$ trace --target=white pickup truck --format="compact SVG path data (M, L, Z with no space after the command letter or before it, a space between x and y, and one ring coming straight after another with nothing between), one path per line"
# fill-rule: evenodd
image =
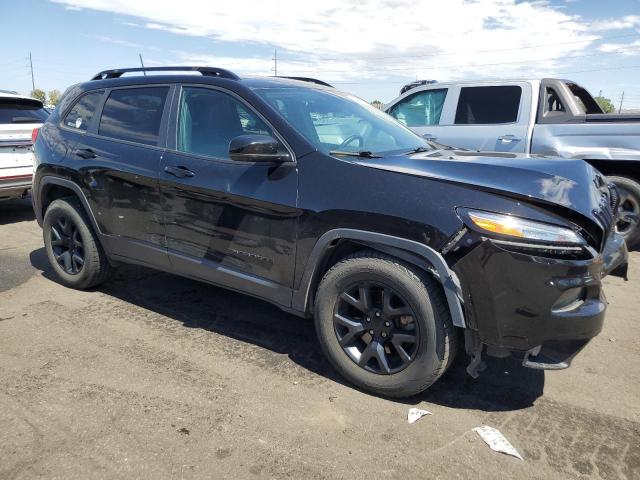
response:
M630 247L640 245L640 116L605 114L587 90L572 81L555 79L532 80L486 81L420 84L407 90L385 107L385 111L422 136L437 143L473 150L538 154L550 156L583 159L609 177L610 181L616 184L622 198L617 227Z
M31 189L33 169L33 154L32 149L34 129L39 128L49 115L39 100L19 95L15 92L4 91L0 90L0 200L23 197Z

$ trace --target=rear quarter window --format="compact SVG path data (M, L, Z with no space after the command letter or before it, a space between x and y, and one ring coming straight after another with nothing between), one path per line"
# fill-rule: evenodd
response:
M40 102L34 100L14 98L0 98L0 124L40 123L45 122L49 115Z
M81 131L86 131L89 125L104 91L98 91L94 92L88 93L79 98L64 118L63 123L66 127Z
M520 86L511 85L507 86L465 87L461 88L455 119L455 124L501 124L517 122L522 90Z
M118 89L111 92L103 108L98 133L103 136L150 145L157 145L159 132L165 102L169 87L145 87L143 88Z

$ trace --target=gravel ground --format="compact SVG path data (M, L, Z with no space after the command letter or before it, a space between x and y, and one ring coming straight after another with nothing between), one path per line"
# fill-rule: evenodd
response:
M477 381L466 376L462 357L437 385L419 397L404 401L391 401L363 393L344 383L326 363L317 345L312 323L282 312L266 303L171 275L135 267L123 267L107 285L86 293L67 289L53 281L42 246L41 234L27 202L4 203L0 205L0 479L44 478L49 479L136 478L170 479L275 478L311 479L330 478L564 478L640 479L640 296L638 292L640 253L633 253L629 282L610 277L605 280L610 305L604 331L578 356L569 370L547 373L523 369L513 359L495 360ZM524 457L524 461L491 451L471 429L482 424L499 428ZM408 426L407 410L414 405L434 413Z

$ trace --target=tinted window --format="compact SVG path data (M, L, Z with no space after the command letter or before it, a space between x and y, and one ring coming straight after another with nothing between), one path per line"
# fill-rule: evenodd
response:
M48 113L43 109L42 105L39 101L24 99L4 98L0 98L0 124L35 123L43 123L48 118Z
M517 121L519 107L521 95L521 87L517 86L492 86L488 87L463 87L461 90L455 118L455 124L490 124L513 123Z
M104 92L102 91L89 93L80 97L65 117L63 122L65 126L82 131L86 131L88 127L100 100Z
M104 106L100 121L99 134L114 138L151 145L157 144L163 110L169 87L146 87L144 88L120 89L112 91Z
M377 152L410 149L421 147L430 148L425 140L415 134L385 113L356 97L328 90L303 87L288 87L284 88L255 88L255 92L278 111L296 130L321 151L329 153L333 150L356 152L361 151Z
M246 134L263 135L272 135L272 131L260 118L231 96L222 92L205 88L185 87L182 92L179 111L178 139L177 146L180 151L229 159L228 149L230 141L235 137Z
M406 98L390 109L389 114L408 127L413 127L433 125L438 125L447 93L447 89L437 89L435 90L429 90L416 93Z

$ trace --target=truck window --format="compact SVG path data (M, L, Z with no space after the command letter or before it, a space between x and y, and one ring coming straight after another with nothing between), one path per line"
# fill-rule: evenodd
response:
M436 89L418 92L405 98L389 110L389 114L398 120L399 122L408 127L415 127L435 125L439 123L447 93L447 89Z
M157 144L161 120L165 101L169 87L145 87L143 88L117 89L112 91L104 105L100 121L99 134L108 137L151 145Z
M455 124L496 124L513 123L517 122L519 108L522 91L521 86L489 86L485 87L462 87L456 112Z

